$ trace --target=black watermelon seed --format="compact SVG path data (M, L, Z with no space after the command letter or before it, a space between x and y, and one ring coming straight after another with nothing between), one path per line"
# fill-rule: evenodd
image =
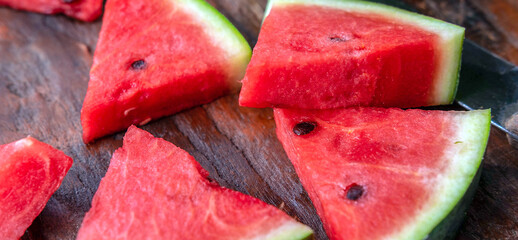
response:
M345 42L349 40L350 39L342 37L336 36L332 36L328 38L330 39L329 40L333 42Z
M344 42L348 40L338 37L330 37L329 39L333 42Z
M60 0L64 3L72 3L78 0Z
M355 183L353 184L352 184L345 190L347 191L346 196L349 199L355 201L359 199L363 194L364 193L364 189L362 186Z
M131 68L134 70L141 70L145 68L146 66L146 62L144 60L140 59L140 60L135 61L131 64Z
M314 130L317 125L317 123L315 122L300 122L294 126L293 131L295 134L299 136L308 134Z

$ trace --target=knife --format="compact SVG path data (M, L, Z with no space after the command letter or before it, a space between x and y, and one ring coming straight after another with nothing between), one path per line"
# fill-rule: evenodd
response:
M466 39L463 46L462 59L459 83L457 94L455 99L458 104L468 110L483 109L490 108L492 113L492 124L506 133L511 144L518 147L518 67L494 54L469 40ZM395 0L371 0L371 1L385 4L415 12L418 12L408 4Z
M516 119L512 120L513 114L518 113L518 67L504 60L472 42L468 40L464 44L460 77L458 90L456 100L461 106L469 110L485 108L491 108L492 114L492 124L507 133L508 137L518 140L517 132L518 128Z

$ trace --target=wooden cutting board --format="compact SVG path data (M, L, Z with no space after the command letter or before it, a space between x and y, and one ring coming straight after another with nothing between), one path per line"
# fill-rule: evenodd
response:
M74 163L60 188L24 235L23 239L74 239L100 181L107 169L113 151L121 146L123 133L106 137L90 145L83 144L81 137L80 111L87 87L89 70L102 20L91 23L81 23L62 16L48 16L0 8L0 144L11 142L29 135L54 146L73 158ZM203 106L197 107L151 123L142 128L158 137L162 137L191 153L218 183L224 186L259 198L281 209L316 230L316 239L327 239L316 213L294 170L275 135L275 126L271 110L243 108L237 105L237 95L232 95ZM458 238L463 239L518 239L518 151L509 146L503 133L493 127L483 169L481 183ZM498 24L502 19L499 14L506 13L504 20L518 22L518 5L512 0L500 0L492 2L488 0L455 1L409 0L411 4L425 13L467 26L467 36L493 50L500 50L508 59L518 61L517 28L511 24ZM266 0L213 0L209 2L229 18L244 35L251 45L255 45ZM496 41L500 42L498 46L491 45Z

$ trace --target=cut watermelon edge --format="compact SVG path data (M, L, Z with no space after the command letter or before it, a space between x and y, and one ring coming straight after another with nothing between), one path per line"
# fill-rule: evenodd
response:
M455 97L457 90L460 72L462 48L464 39L465 30L464 28L435 18L379 3L359 0L269 0L266 7L263 21L269 14L273 6L282 6L294 4L311 6L315 5L348 11L372 14L373 13L389 18L396 16L397 21L417 27L436 34L440 40L439 44L441 53L437 68L437 75L430 101L430 105L438 105L451 104Z
M36 9L39 7L32 6L30 10L25 6L20 6L10 3L4 3L0 4L0 7L7 7L18 11L31 12L39 14L48 15L62 15L67 17L73 19L85 22L93 22L101 16L103 12L103 1L97 1L99 2L91 3L85 2L78 6L73 6L71 9L70 6L66 7L60 6L62 7L56 6L52 8L43 10L44 9ZM90 4L94 4L94 8L92 9Z
M41 213L47 205L49 201L60 187L63 181L74 162L72 158L60 150L51 145L41 141L29 135L29 136L10 143L2 144L4 153L8 153L0 160L4 168L13 168L19 170L21 165L17 164L26 160L40 163L43 167L42 171L37 171L32 164L28 172L23 173L23 177L31 184L27 184L18 186L33 193L30 197L30 202L12 216L13 212L7 212L10 222L18 224L15 228L9 226L5 229L0 229L0 238L8 237L6 238L14 237L20 239L33 222ZM46 179L43 183L36 186L30 179L35 174L39 174L44 175ZM29 218L31 222L26 222Z
M204 0L168 0L176 8L170 11L182 11L192 16L193 20L193 24L200 26L203 31L212 41L211 47L218 48L221 52L223 61L221 68L225 75L225 80L228 85L225 85L225 95L233 93L239 90L241 84L240 81L244 75L249 61L251 57L251 49L246 40L230 21L216 9ZM95 131L90 127L92 122L103 122L102 119L90 119L94 112L103 112L103 104L98 103L92 104L91 109L85 110L86 105L94 101L87 101L89 94L88 90L81 111L81 123L83 130L83 139L84 143L92 143L94 140L128 129L125 127L114 129L110 128L106 131ZM150 114L143 119L134 119L133 124L138 124L146 123L150 120L155 120L178 112L181 110L176 110L173 112L158 114ZM181 109L182 110L188 109L200 105L209 103L224 95L220 95L215 98L195 105L190 105ZM96 66L96 59L94 56L94 64L89 72L91 76ZM92 77L88 84L88 89L91 89ZM101 33L102 35L105 24L102 26ZM101 60L103 61L107 60L107 56ZM126 109L132 109L130 106Z
M448 137L452 143L445 149L443 160L447 163L440 177L431 177L429 186L435 187L431 192L431 198L424 204L413 218L409 219L403 227L384 237L383 239L421 239L436 240L454 239L459 228L462 223L472 199L477 189L482 170L481 165L487 144L491 126L491 111L487 110L465 111L453 111L460 113L448 122L455 125L453 137ZM282 142L284 148L286 144L291 144L291 148L295 148L292 141ZM313 205L322 204L317 199L312 199ZM278 126L277 135L284 135L283 131ZM291 156L287 153L290 159L300 158ZM277 126L282 125L275 118ZM273 110L278 114L279 109Z
M126 164L119 161L114 161L114 158L124 159L128 159L128 155L131 154L131 149L139 146L144 141L149 142L156 148L169 147L184 153L176 156L182 155L187 156L187 160L192 161L190 165L197 170L203 180L209 184L206 178L209 173L188 153L184 150L176 146L172 143L160 137L156 137L150 133L133 125L129 127L123 141L123 145L115 151L110 161L110 165L105 177L100 182L99 187L92 201L92 208L88 211L83 220L79 233L85 235L85 233L81 233L81 229L88 224L92 224L87 222L92 221L90 215L99 213L94 208L94 202L99 201L103 190L114 176L113 172L120 171ZM299 240L310 239L313 234L313 230L309 227L289 216L285 212L266 203L261 200L250 195L244 194L235 190L223 187L216 183L215 187L233 195L250 200L256 203L260 203L271 208L275 208L278 214L277 216L284 220L278 221L278 225L274 227L266 229L262 229L261 235L256 235L251 238L246 238L253 240L284 240L288 239ZM84 236L80 235L80 237L85 238ZM167 145L163 145L165 141Z
M214 41L215 45L219 47L227 54L226 59L228 59L228 81L232 89L236 90L240 88L240 80L244 77L247 66L251 58L252 52L250 45L239 31L226 17L210 4L203 0L177 0L179 7L183 8L186 13L192 14L194 19L200 19L200 23L203 24L203 28L206 34Z
M477 185L477 176L486 148L490 130L491 115L490 110L479 110L475 111L471 111L455 116L455 121L459 127L457 133L452 139L453 143L445 152L444 157L450 158L448 167L441 177L436 177L437 181L430 184L436 186L432 198L418 215L415 219L411 220L412 224L407 225L407 227L389 237L392 239L426 239L430 234L434 232L435 228L448 218L458 218L458 216L450 216L450 213L459 214L464 214L464 211L457 212L453 210L457 208L463 209L468 206L458 206L459 204L466 205L470 202L462 204L465 195L472 195L469 190Z

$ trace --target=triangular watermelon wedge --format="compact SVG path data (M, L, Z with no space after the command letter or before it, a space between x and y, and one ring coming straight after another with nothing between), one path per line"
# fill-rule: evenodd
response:
M59 14L61 13L73 18L88 22L93 21L99 17L102 12L102 8L103 0L31 0L0 0L0 6L7 6L16 9L29 11L41 13L46 14Z
M19 239L37 216L39 215L52 195L59 187L63 179L73 163L73 160L62 152L54 148L31 137L27 137L18 141L0 146L0 239Z
M108 134L123 130L133 124L143 125L152 120L198 105L210 102L239 88L239 81L242 77L251 55L250 47L243 37L225 17L203 0L107 0L102 27L90 74L90 79L81 115L83 130L83 138L86 143Z
M485 110L466 112L360 108L337 110L299 110L275 109L274 113L277 126L277 134L294 166L320 217L330 239L452 239L461 222L478 182L477 174L487 142L490 126L490 110Z
M464 37L464 28L424 16L380 4L363 1L329 0L271 0L249 65L244 79L239 101L240 105L248 107L272 107L314 109L324 109L357 106L400 107L412 107L448 104L453 101L456 90L460 65L462 44Z
M85 217L78 235L78 240L93 239L180 239L200 240L235 239L304 239L312 234L311 229L292 219L285 213L257 199L239 192L224 188L207 179L208 173L186 152L171 143L159 138L155 138L150 134L133 126L128 129L124 138L123 146L114 153L108 171L102 180L92 202L92 207Z

